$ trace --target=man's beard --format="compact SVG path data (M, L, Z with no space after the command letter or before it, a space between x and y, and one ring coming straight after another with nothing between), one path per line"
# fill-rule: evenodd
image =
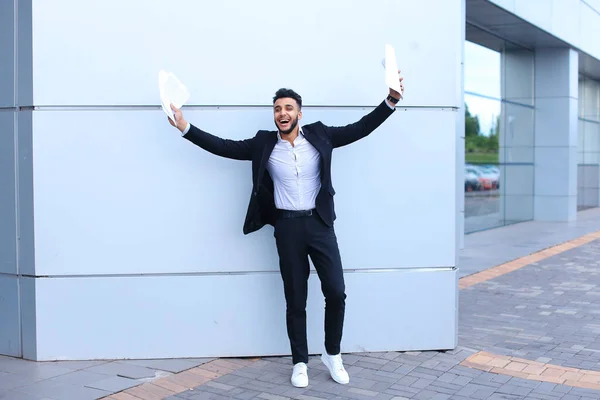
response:
M280 129L279 128L279 124L278 126L276 121L276 126L277 126L281 134L288 134L292 132L296 127L298 123L298 117L297 117L291 122L290 127L290 128L284 131Z

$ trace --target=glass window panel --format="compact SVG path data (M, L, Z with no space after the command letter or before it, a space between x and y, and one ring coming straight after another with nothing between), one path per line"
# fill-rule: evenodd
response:
M534 55L532 51L521 49L504 49L502 52L502 99L523 104L530 105L534 105Z
M586 78L584 81L583 93L579 95L579 99L583 99L583 118L585 119L597 121L600 120L600 82Z
M466 109L465 116L465 157L466 161L465 170L465 232L472 232L502 226L503 220L501 212L503 208L499 190L501 184L502 174L498 166L499 158L499 137L502 107L500 101L467 94L465 100Z
M533 108L507 103L503 103L503 124L501 125L500 136L501 147L500 150L500 162L505 164L512 163L533 163L534 159L534 118L535 112Z
M497 227L504 225L504 220L502 214L502 210L504 209L503 200L500 196L498 190L490 190L484 191L481 189L465 193L465 233L469 233ZM465 172L465 178L476 180L480 172L473 173L468 166Z
M578 87L578 117L583 119L584 115L584 101L585 77L581 75L579 76Z
M600 82L587 78L586 78L584 82L584 91L583 95L584 99L584 110L583 115L584 119L596 121L600 121Z
M525 195L532 196L534 193L534 165L518 164L508 164L500 166L503 178L501 182L501 194L507 196L521 196Z
M497 227L512 223L531 220L533 216L534 156L534 109L526 106L508 103L472 95L465 95L465 102L468 112L465 116L465 144L466 148L465 187L465 231L470 232Z
M582 121L583 131L578 132L579 136L583 136L583 152L587 153L594 152L600 152L600 124L596 122Z
M499 147L502 104L500 101L471 95L465 95L465 158L468 163L479 164L498 164L499 160Z
M464 71L464 79L465 91L495 98L500 99L501 95L501 74L500 53L469 41L465 42Z
M506 225L533 220L534 206L533 195L509 195L505 197L505 201L504 224ZM533 169L532 165L527 167Z
M578 198L578 209L580 210L598 207L599 203L599 193L598 189L585 188L581 192L581 199Z
M585 149L585 145L584 138L585 138L584 133L584 122L582 119L578 119L578 153L582 153Z
M577 197L578 210L581 210L599 206L600 166L600 122L595 122L585 121L580 119L578 122L578 137L579 139L578 144Z
M585 165L598 165L600 162L600 157L598 152L584 152L583 155L583 160L582 164Z
M465 232L469 233L533 219L534 155L534 52L519 48L496 37L488 38L480 31L476 36L467 28L467 35L471 32L470 39L490 47L486 47L470 42L465 43Z

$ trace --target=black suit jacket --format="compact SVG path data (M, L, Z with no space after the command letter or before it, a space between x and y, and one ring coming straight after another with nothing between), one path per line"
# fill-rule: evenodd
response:
M258 131L254 137L246 140L232 140L219 138L192 125L184 138L213 154L232 159L252 161L252 169L253 187L242 232L246 234L259 230L266 224L274 225L276 218L276 209L274 201L274 184L266 168L270 156L278 140L276 131ZM321 164L321 188L316 199L316 211L327 225L332 226L336 218L333 197L335 193L331 177L332 149L347 145L367 136L383 123L394 111L383 101L379 106L356 122L342 127L325 126L321 121L302 126L305 138L311 143L320 154Z

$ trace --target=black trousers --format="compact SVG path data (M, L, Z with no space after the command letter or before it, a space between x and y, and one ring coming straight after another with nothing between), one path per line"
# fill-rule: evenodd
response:
M328 354L334 355L340 353L340 345L342 336L346 296L342 265L336 237L333 227L328 227L315 212L309 216L282 219L278 219L275 225L275 238L280 261L280 269L283 282L286 304L286 319L287 329L294 364L301 362L308 363L308 349L306 329L306 307L308 287L309 267L308 257L310 256L321 282L321 287L325 300L325 319L324 323L325 337L325 348Z

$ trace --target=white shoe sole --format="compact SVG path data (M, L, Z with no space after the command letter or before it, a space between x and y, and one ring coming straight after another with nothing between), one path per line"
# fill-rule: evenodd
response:
M331 366L328 364L324 355L322 355L321 358L322 361L325 366L326 366L330 373L330 375L334 381L340 384L344 385L349 383L349 379L348 381L342 381L336 378L332 372L331 370Z
M308 386L308 382L307 382L304 384L296 384L293 382L292 381L292 386L296 387L297 388L304 388Z

